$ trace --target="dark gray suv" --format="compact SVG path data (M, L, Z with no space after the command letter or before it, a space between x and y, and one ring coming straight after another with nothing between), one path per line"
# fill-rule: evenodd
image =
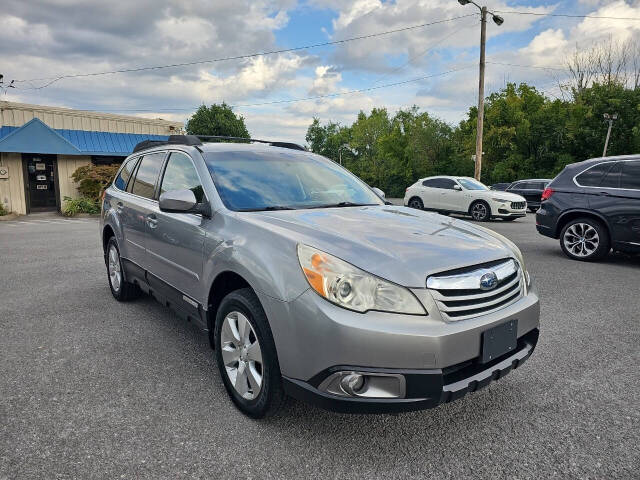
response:
M385 204L381 194L335 163L289 143L208 143L194 136L174 136L167 142L143 143L123 163L112 185L105 191L100 225L110 288L117 301L130 300L143 291L202 327L208 333L226 389L234 402L246 414L258 418L274 412L288 394L336 411L373 412L427 408L455 399L484 386L522 364L532 354L538 339L539 301L519 250L511 241L485 228L433 213Z

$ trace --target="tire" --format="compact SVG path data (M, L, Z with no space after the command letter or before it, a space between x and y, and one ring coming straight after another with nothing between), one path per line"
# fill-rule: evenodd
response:
M413 197L409 200L408 205L409 207L421 210L424 209L424 205L422 201L419 197Z
M469 213L475 221L483 222L487 221L491 219L491 210L489 205L487 202L480 200L472 203L469 209Z
M140 290L138 286L124 280L122 263L119 250L116 239L112 235L107 244L107 254L105 258L109 284L111 292L115 299L121 302L130 301L140 296Z
M285 397L275 345L266 315L255 293L249 287L229 293L222 301L216 315L215 334L216 345L215 354L219 370L226 389L236 407L248 416L257 419L273 415L280 409L284 402Z
M504 221L510 222L515 220L519 217L505 217L501 219Z
M575 219L566 224L563 228L560 235L560 244L563 251L569 258L581 261L596 261L601 259L607 255L611 247L607 228L599 221L592 218L584 217Z

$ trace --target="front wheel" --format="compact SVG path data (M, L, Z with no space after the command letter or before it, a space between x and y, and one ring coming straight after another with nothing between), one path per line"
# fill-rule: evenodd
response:
M483 201L475 201L471 206L469 212L473 219L473 220L481 222L488 221L491 217L491 213L489 205Z
M561 231L560 240L561 248L568 257L575 260L586 261L595 261L601 259L608 254L610 247L610 243L608 233L605 226L600 222L591 218L579 218L569 222Z
M216 347L215 352L217 362L226 390L237 408L252 418L261 418L272 415L282 406L285 396L274 342L266 315L255 293L248 287L230 293L223 299L217 312L215 330Z

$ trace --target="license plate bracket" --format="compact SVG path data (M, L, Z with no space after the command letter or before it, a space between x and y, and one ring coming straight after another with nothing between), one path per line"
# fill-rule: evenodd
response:
M490 362L506 353L515 351L517 346L517 318L491 328L482 333L481 363L486 363Z

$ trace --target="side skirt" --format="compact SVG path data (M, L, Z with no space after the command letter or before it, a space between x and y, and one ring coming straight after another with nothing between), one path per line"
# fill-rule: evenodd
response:
M141 290L155 299L162 305L171 309L180 317L189 322L194 322L201 330L208 331L207 324L207 313L203 306L193 299L165 282L159 278L128 259L122 258L123 263L125 280L138 285Z

